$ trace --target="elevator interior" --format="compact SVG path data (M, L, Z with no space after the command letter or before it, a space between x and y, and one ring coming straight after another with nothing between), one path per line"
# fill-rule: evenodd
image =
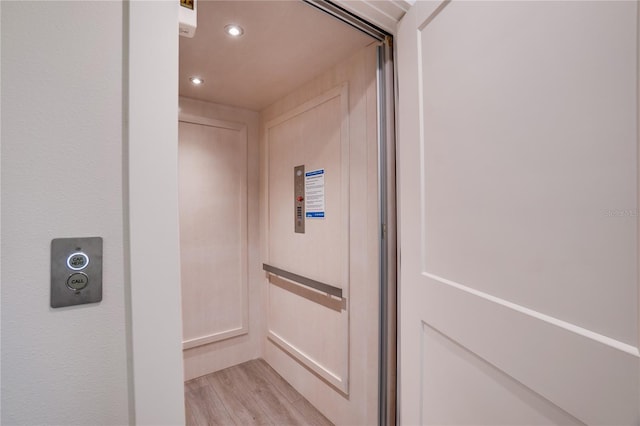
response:
M202 1L198 3L198 28L194 38L180 38L179 173L181 269L184 365L185 381L261 357L335 424L376 424L378 408L379 245L378 240L378 155L377 40L301 1ZM241 26L239 37L228 34L229 25ZM195 77L204 81L194 86Z

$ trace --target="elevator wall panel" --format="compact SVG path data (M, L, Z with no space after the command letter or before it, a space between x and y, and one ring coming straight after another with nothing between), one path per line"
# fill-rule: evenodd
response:
M254 112L185 98L180 98L179 146L181 279L183 315L183 340L185 379L188 380L259 356L261 324L260 289L256 286L258 241L258 217L248 214L250 209L257 211L258 197L257 185L258 173L257 158L258 114Z
M349 182L348 85L346 82L265 123L264 129L267 154L268 227L266 231L268 235L268 264L342 289L342 298L348 301L349 265ZM321 377L343 392L348 393L349 366L348 359L349 313L347 309L335 311L297 295L293 297L291 292L270 285L268 295L268 337ZM297 165L304 165L306 172L324 170L324 217L316 218L306 217L305 234L293 233L291 208L294 192L292 175ZM309 333L310 325L321 334Z
M261 201L262 205L261 244L263 262L341 288L344 299L339 301L312 290L301 290L299 286L276 277L265 276L267 316L267 337L264 341L264 357L279 373L336 424L374 424L377 420L378 256L376 48L372 44L328 70L262 112L261 165ZM294 233L293 189L293 167L303 164L307 171L324 168L326 172L325 201L326 219L306 219L306 234Z
M179 150L181 271L183 311L183 338L187 345L225 333L246 332L247 301L246 238L246 130L243 125L231 128L224 122L205 124L180 121L179 125L180 143Z
M269 224L268 232L278 238L269 238L269 260L273 265L341 288L346 287L348 278L344 273L348 265L348 259L345 255L348 232L348 224L343 216L348 212L348 206L344 201L348 199L348 171L343 166L348 160L348 154L343 158L343 145L348 149L347 135L340 135L342 117L349 112L341 108L342 97L347 95L346 89L342 92L339 88L328 95L316 98L302 107L267 124L265 129L268 146ZM306 218L304 235L292 233L293 218L291 212L293 189L293 168L298 165L304 165L306 172L324 168L325 192L325 218Z

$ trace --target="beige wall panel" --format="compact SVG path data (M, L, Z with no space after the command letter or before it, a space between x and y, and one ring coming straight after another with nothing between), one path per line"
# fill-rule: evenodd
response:
M269 338L297 357L326 380L339 388L346 390L348 374L348 314L343 311L336 311L302 297L272 284L269 289L268 321L269 327ZM290 319L297 318L296 322Z
M247 210L257 211L258 185L258 114L254 112L185 98L180 98L180 105L180 143L180 185L181 243L185 381L259 356L262 308L260 304L260 289L255 281L258 275L258 215L249 215ZM203 138L193 143L194 136Z
M343 159L341 155L341 98L339 90L328 96L337 95L325 101L322 96L313 100L293 116L284 116L280 122L267 123L266 134L268 146L269 222L268 233L273 236L269 241L269 262L274 266L318 280L340 288L346 287L342 272L349 259L345 258L344 235L348 233L343 216L347 208L342 199L348 197L348 181L343 186ZM305 165L305 172L323 168L325 172L325 204L326 214L324 218L306 218L305 234L294 233L293 177L294 166ZM343 142L348 148L348 139Z
M266 301L269 312L270 339L264 341L264 358L297 389L336 424L375 424L377 417L377 384L378 280L377 211L376 55L375 46L371 45L326 72L262 112L263 132L262 155L263 179L261 196L263 216L262 245L263 259L268 263L278 236L267 226L272 219L269 214L274 199L267 198L271 179L267 180L267 173L272 171L271 153L266 145L276 134L267 134L265 125L338 88L346 87L349 93L339 97L347 102L342 108L348 111L341 116L340 128L348 137L348 153L342 155L343 166L348 166L348 181L342 184L342 194L348 196L345 214L348 241L343 242L346 252L336 259L337 249L329 249L318 262L325 262L332 267L332 271L323 270L311 278L326 277L328 285L343 286L348 295L345 311L338 312L320 304L311 309L313 303L264 280L265 285L269 287L269 296ZM274 343L273 333L282 333L286 335L294 349L304 348L309 358L321 360L323 367L348 372L348 396L334 383L323 376L289 350ZM293 163L286 171L285 183L291 185L288 197L282 201L288 223L282 227L289 235L284 238L308 237L293 232L293 167ZM301 162L307 165L307 170L314 169L317 159L329 154L321 150ZM319 132L329 132L330 115L315 129ZM307 233L321 223L306 219ZM310 269L293 271L307 276L316 265L310 264ZM296 268L295 257L280 260ZM341 273L335 262L348 262ZM318 163L318 167L326 168L329 179L329 168L337 166ZM327 187L327 215L332 207ZM334 357L346 349L347 358ZM328 281L333 276L339 276L339 281ZM337 154L325 158L337 161ZM323 244L328 244L330 240L324 238ZM323 108L333 107L331 102ZM346 272L348 279L341 278Z
M225 128L223 122L212 124L189 123L181 121L179 125L179 181L182 303L183 307L183 339L187 345L225 333L246 332L247 297L246 278L246 132L243 126L236 128Z
M275 266L343 289L343 298L348 298L349 262L348 250L349 236L349 191L348 84L344 83L265 124L265 143L267 147L268 229L268 263ZM338 313L299 297L270 286L268 301L268 337L342 392L348 393L348 320L348 311ZM324 168L325 202L325 218L307 218L303 234L294 232L293 178L296 165L305 165L305 172ZM311 327L320 334L308 333Z

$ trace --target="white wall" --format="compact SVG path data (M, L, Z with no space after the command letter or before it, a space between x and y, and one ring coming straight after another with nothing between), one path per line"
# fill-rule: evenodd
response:
M135 423L139 425L174 425L184 423L184 395L182 366L178 213L178 60L178 2L162 1L132 1L127 3L129 29L128 34L128 111L129 123L126 160L128 164L127 184L128 214L129 258L131 289L131 332L133 340L132 350L135 415Z
M122 134L123 5L119 2L2 2L2 331L2 424L125 424L129 422L124 277ZM102 236L104 240L103 302L57 309L49 307L50 242L53 237Z

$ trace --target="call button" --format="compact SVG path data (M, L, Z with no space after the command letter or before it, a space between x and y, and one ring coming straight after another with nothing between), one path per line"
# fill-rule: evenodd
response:
M84 289L88 284L88 278L86 274L80 273L75 273L68 277L66 284L69 289L76 291Z
M85 253L81 252L75 252L68 256L67 261L67 265L70 269L75 270L81 270L87 267L89 263L89 257Z

